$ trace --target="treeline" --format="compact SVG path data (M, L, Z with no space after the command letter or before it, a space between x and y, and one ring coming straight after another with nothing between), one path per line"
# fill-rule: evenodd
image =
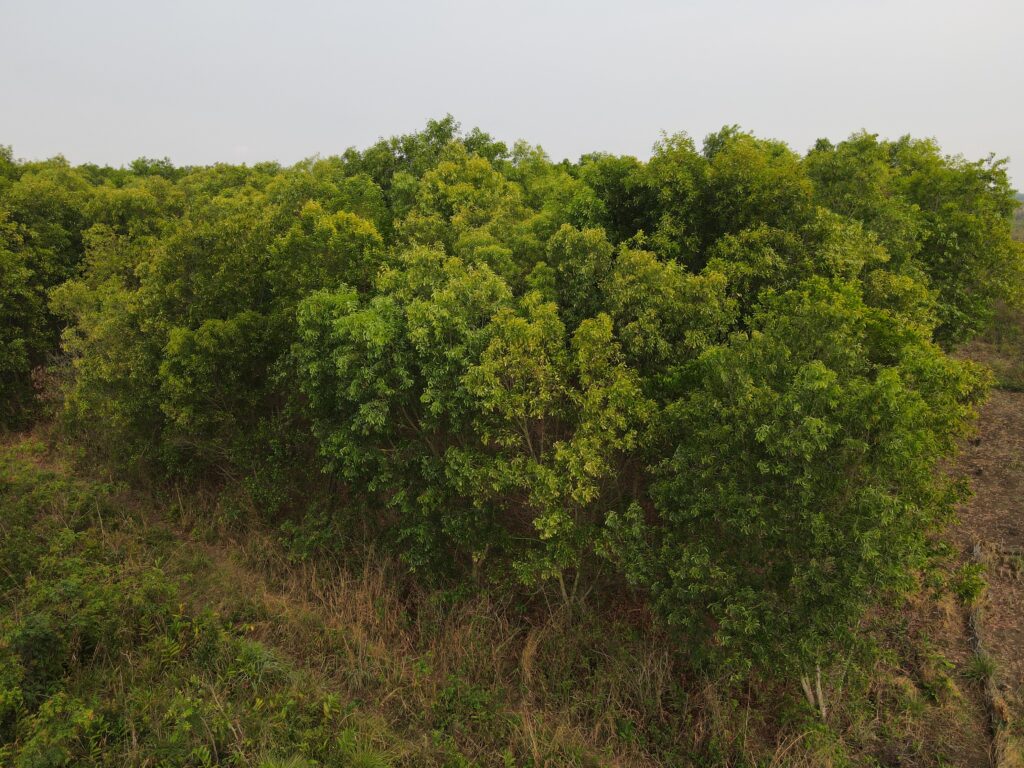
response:
M1002 162L945 157L933 141L856 135L837 145L821 140L805 155L731 127L708 136L700 149L684 134L662 138L649 161L597 153L554 164L538 146L504 144L445 118L414 134L298 164L177 168L165 161L140 160L123 169L0 158L0 408L9 427L31 419L41 366L60 388L64 422L89 453L123 469L220 487L269 520L312 521L318 545L366 535L395 550L423 577L537 590L568 603L626 590L680 632L680 648L695 661L741 674L752 666L777 674L803 674L849 639L865 607L912 586L963 488L938 469L965 431L987 380L984 371L948 353L985 327L997 302L1020 303L1024 254L1009 234L1016 202Z

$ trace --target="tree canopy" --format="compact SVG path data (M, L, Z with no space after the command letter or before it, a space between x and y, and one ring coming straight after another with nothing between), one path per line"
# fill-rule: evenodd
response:
M1009 229L1016 203L1002 160L947 157L933 141L857 134L836 145L822 139L805 155L731 126L708 136L700 149L685 133L661 138L648 161L599 153L561 164L522 141L511 148L479 130L465 132L449 116L416 133L293 165L176 167L167 160L140 159L121 169L14 160L9 149L0 158L0 414L9 427L26 421L33 407L33 372L50 362L59 371L65 423L115 465L178 478L240 484L257 509L270 518L307 513L312 486L348 509L338 523L372 530L426 578L500 581L578 601L594 588L631 589L681 636L696 661L741 671L752 666L789 673L835 651L873 600L912 587L932 534L948 519L961 487L938 470L968 428L987 375L949 352L987 326L996 302L1021 303L1023 252Z

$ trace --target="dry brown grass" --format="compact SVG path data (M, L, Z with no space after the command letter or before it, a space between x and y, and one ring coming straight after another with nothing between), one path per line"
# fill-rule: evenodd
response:
M977 436L964 446L959 466L971 480L973 496L961 509L960 521L952 533L962 552L970 552L983 565L988 588L973 614L975 641L991 660L992 672L983 680L993 733L992 759L997 768L1024 765L1024 573L1024 411L1024 315L1001 306L994 328L967 347L961 353L993 368L999 388L993 391L980 416Z
M948 647L965 640L956 607L923 599L908 608L910 634L902 662L878 665L867 688L871 711L845 699L841 670L831 670L826 681L833 706L831 737L810 731L798 720L784 727L777 718L783 700L799 701L794 692L765 682L739 692L721 683L689 677L673 654L671 640L653 629L618 626L606 616L540 611L525 617L508 603L483 595L453 601L410 583L400 566L380 554L366 553L358 570L340 561L289 563L274 537L252 530L231 543L198 544L210 571L196 582L194 598L226 615L249 615L252 635L327 678L347 698L370 703L392 732L402 733L412 746L403 751L405 765L423 764L425 751L440 763L442 752L423 742L423 730L437 730L439 702L454 700L456 710L472 697L483 697L483 712L460 710L456 715L467 719L448 734L460 753L480 765L501 765L503 751L528 765L658 766L667 754L676 754L680 765L700 764L700 754L720 765L826 766L874 756L896 758L901 765L933 765L940 754L948 765L971 766L986 758L988 747L979 700L960 691L967 685L960 679L933 702L927 686L943 673L935 659L960 658L962 649ZM623 727L666 734L657 745L624 738ZM928 653L914 654L917 642L931 644ZM885 744L886 734L907 744Z
M222 526L216 493L172 493L169 500L126 492L122 500L144 517L167 565L185 584L194 609L212 609L238 631L264 643L382 724L379 731L396 735L396 742L385 745L394 765L566 766L755 765L775 766L882 765L923 766L985 764L989 743L978 691L957 671L970 661L961 608L923 595L902 610L880 614L864 629L881 644L883 656L858 679L853 662L826 670L825 684L830 710L827 727L814 723L795 683L755 681L740 689L696 676L681 663L674 640L655 628L636 606L583 605L571 612L539 604L529 607L499 593L455 594L418 584L398 562L373 550L295 561L276 532L253 525ZM39 460L67 472L68 464L41 443Z

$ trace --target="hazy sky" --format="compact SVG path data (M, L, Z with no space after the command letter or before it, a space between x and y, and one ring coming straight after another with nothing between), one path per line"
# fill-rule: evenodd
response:
M12 144L16 157L41 158L61 152L73 162L126 163L138 156L168 156L178 164L275 159L287 164L316 153L326 155L423 126L427 118L452 113L467 128L477 125L504 140L523 138L542 145L556 160L596 149L645 157L661 131L686 131L697 138L732 122L805 151L819 135L839 140L862 127L892 138L906 133L937 138L945 150L975 159L990 152L1011 157L1011 174L1024 187L1024 0L635 0L626 3L597 0L444 1L363 0L359 2L196 0L165 2L93 0L0 0L0 144Z

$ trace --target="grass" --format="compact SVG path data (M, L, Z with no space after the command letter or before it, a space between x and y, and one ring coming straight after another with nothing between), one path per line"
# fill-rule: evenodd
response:
M396 742L380 722L341 699L322 680L282 658L274 648L247 636L243 627L226 621L211 611L189 609L183 589L187 585L164 568L171 540L153 534L148 522L118 506L108 486L74 480L36 466L37 446L30 446L20 454L7 451L0 457L2 534L0 544L4 611L0 623L0 764L29 767L76 765L261 765L304 758L326 764L352 764L357 755L386 757L385 746Z
M982 653L976 653L972 658L965 671L966 676L975 681L980 683L984 683L993 677L996 672L997 665L994 659L989 655Z
M704 677L681 664L675 639L661 633L637 605L586 603L571 612L533 605L495 591L453 591L419 585L395 561L372 551L296 556L296 537L203 514L204 497L168 494L143 497L124 488L75 475L45 442L16 438L0 452L0 613L0 764L18 766L365 766L790 766L869 765L899 760L901 765L971 764L963 743L977 723L969 701L959 694L951 665L939 665L919 652L927 630L907 623L906 608L871 616L861 649L824 671L830 718L824 724L808 709L796 683L752 679L741 688Z

